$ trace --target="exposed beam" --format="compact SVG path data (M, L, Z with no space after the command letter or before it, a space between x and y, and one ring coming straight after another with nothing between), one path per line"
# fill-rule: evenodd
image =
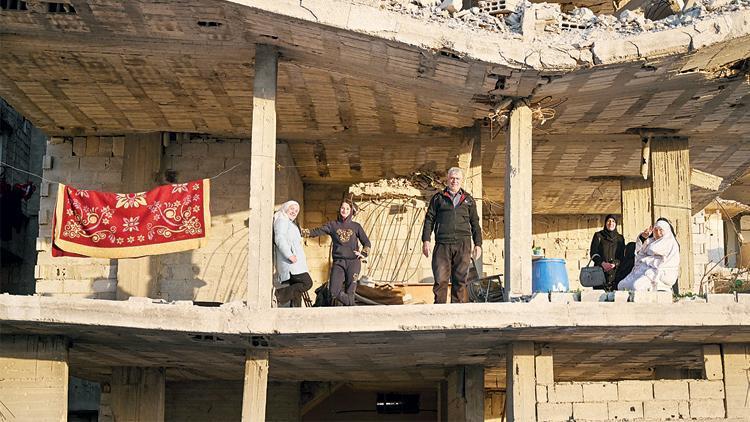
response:
M692 168L690 175L690 184L701 188L709 190L718 191L723 181L722 177L717 176Z

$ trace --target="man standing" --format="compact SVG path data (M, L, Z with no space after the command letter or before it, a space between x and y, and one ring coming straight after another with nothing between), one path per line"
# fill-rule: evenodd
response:
M425 218L422 237L424 256L429 257L431 245L430 240L434 230L436 243L433 253L432 266L435 283L433 289L435 299L434 303L446 303L448 284L451 283L451 303L467 303L466 285L472 258L477 259L481 256L482 235L475 199L461 188L463 173L460 168L454 167L448 170L446 188L432 197ZM472 251L472 240L474 245Z

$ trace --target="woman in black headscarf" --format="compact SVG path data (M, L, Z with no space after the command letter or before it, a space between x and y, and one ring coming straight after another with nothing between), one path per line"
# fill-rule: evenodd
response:
M624 261L625 245L623 236L617 232L617 221L616 216L610 214L605 217L605 223L603 229L595 233L592 239L590 247L590 256L593 260L596 266L600 266L604 270L605 276L605 285L597 288L609 291L616 290L619 276L618 268Z

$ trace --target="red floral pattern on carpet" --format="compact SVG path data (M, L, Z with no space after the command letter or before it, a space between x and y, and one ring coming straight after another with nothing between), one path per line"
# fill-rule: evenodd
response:
M176 252L199 248L206 243L210 224L209 200L210 180L202 180L161 186L147 192L129 193L111 193L77 189L63 184L59 185L53 232L53 256L79 256L105 258L128 258Z

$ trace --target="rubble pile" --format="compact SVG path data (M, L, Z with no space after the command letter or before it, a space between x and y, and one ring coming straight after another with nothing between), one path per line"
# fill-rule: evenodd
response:
M441 183L442 178L440 174L424 171L420 171L413 174L408 177L400 177L388 179L383 179L373 182L359 183L351 185L349 189L349 193L358 198L428 198L443 187Z
M698 0L693 7L654 21L646 18L647 13L640 9L630 10L623 10L617 15L596 15L589 8L578 8L563 14L558 3L531 3L526 0L486 0L473 2L476 6L464 10L462 0L359 0L369 4L411 15L415 17L445 24L451 28L459 28L506 33L512 36L528 35L533 32L535 37L542 37L546 34L558 34L571 31L584 38L595 32L599 34L603 31L615 34L625 35L655 30L665 30L692 24L698 20L720 13L742 10L750 8L750 0Z
M495 32L507 32L512 29L512 25L507 24L505 18L516 9L509 11L504 7L505 3L523 4L521 0L482 1L478 2L478 6L467 9L463 9L461 0L380 0L380 7L401 12L417 17L447 24L448 28L463 27L487 30Z

